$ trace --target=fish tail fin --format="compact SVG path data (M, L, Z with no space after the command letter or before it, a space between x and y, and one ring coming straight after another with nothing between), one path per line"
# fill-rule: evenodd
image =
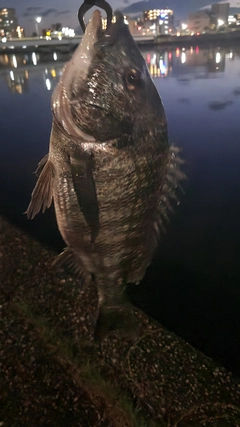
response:
M98 341L103 339L107 335L115 333L119 336L128 340L132 341L136 341L139 335L139 329L136 318L135 318L131 304L127 302L123 304L115 305L110 306L106 304L100 305L99 310L98 316L95 328L95 339Z

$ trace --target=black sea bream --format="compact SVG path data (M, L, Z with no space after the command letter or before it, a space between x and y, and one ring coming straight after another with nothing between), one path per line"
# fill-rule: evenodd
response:
M59 262L73 267L76 272L82 275L85 282L92 280L96 283L99 297L99 312L96 330L98 337L116 328L121 335L134 338L137 332L131 305L127 300L124 291L128 282L137 283L142 279L156 249L162 228L162 221L166 216L180 176L177 150L169 146L166 119L163 104L150 76L146 64L131 35L121 13L116 13L116 23L112 23L106 31L102 31L100 11L96 10L93 14L80 45L66 66L52 97L53 120L49 153L39 165L38 170L40 174L27 211L28 218L33 218L39 211L43 211L51 205L53 198L58 226L67 248L59 257Z

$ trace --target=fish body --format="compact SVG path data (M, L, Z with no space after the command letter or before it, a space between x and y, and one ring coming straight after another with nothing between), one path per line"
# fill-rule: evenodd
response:
M39 211L47 209L53 200L59 230L68 248L59 256L57 263L69 265L87 281L94 280L98 288L99 302L99 313L96 329L97 335L101 336L113 329L118 329L122 335L132 338L136 337L137 331L131 307L126 298L124 290L127 283L138 283L143 277L157 246L163 218L170 207L169 200L174 197L179 173L176 150L169 147L166 118L162 102L148 72L146 64L132 38L120 12L117 13L117 19L106 32L102 33L100 12L95 11L87 27L81 44L65 67L52 98L53 121L49 153L39 164L38 173L39 177L27 211L28 218L33 218Z

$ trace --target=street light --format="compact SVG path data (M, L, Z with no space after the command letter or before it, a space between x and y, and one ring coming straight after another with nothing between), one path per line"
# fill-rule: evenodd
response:
M217 20L218 26L220 26L224 25L224 21L221 19L219 19Z
M39 25L42 19L40 16L36 18L36 26L37 36L39 37L40 36L39 33Z

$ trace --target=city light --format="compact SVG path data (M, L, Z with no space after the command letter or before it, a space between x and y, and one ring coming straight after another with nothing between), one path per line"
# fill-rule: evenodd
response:
M218 26L220 26L224 25L224 21L222 19L218 19L217 24L218 22Z
M32 59L33 65L37 65L37 57L35 52L33 52L32 55Z
M17 32L18 38L21 38L22 36L21 28L19 25L17 28Z
M229 15L228 18L228 22L229 24L236 23L237 20L235 16L234 18L234 15Z
M166 67L164 62L163 59L160 59L159 61L159 65L160 71L162 76L165 76L166 74Z
M218 51L216 54L216 59L215 60L217 64L219 64L221 60L221 55Z
M181 54L181 62L183 65L186 61L186 53L183 51Z
M47 78L46 81L46 86L47 90L51 90L51 82L49 78Z
M39 24L41 23L42 19L39 15L35 20L36 20L36 28L37 36L39 37L40 36L39 31Z
M12 63L14 68L17 68L17 60L15 55L13 55L12 59Z
M75 35L75 33L74 29L67 27L63 27L62 30L62 35L66 36L67 37L74 37Z

